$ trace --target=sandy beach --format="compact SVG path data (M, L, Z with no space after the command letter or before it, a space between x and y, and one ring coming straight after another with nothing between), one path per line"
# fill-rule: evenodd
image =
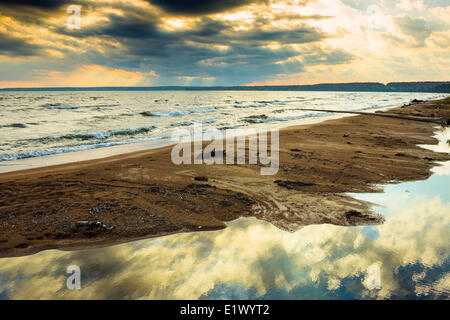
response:
M0 257L25 255L52 248L69 249L105 245L181 232L216 230L226 227L225 222L242 217L255 217L269 222L281 229L293 232L306 225L325 223L346 226L380 224L385 218L371 210L371 204L353 198L345 193L380 192L380 184L425 179L431 175L430 169L440 161L450 160L450 154L432 152L417 145L436 144L437 140L432 136L440 128L435 123L367 115L353 115L316 124L290 127L280 131L280 169L275 176L260 176L260 165L174 165L171 160L171 146L95 160L0 174ZM442 100L419 103L392 109L386 112L404 115L437 118L448 124L450 119L450 98Z

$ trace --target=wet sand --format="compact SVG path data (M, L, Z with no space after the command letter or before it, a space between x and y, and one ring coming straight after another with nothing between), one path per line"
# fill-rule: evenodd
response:
M372 211L369 203L352 198L345 192L380 192L379 184L425 179L431 175L430 169L439 161L450 160L450 155L423 149L417 144L437 144L433 135L440 127L431 123L409 120L362 115L356 115L311 125L295 126L280 130L280 169L275 176L260 176L260 165L174 165L170 160L172 146L143 151L101 159L22 171L0 174L0 256L20 256L51 248L69 249L110 244L180 232L215 230L226 227L225 222L244 216L265 220L282 229L293 232L306 225L326 223L345 226L377 224L383 223L383 217ZM450 119L450 98L442 100L416 104L388 110L392 113L443 119L448 124Z

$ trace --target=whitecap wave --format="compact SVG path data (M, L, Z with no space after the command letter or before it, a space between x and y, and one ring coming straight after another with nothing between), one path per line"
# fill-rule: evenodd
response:
M153 111L146 111L139 113L143 116L152 117L177 117L195 113L204 113L215 112L217 108L204 108L200 109L195 109L180 111L165 112Z

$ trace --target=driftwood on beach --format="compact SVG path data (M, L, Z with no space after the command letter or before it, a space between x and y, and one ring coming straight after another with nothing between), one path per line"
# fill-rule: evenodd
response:
M356 114L361 115L365 115L385 117L396 118L400 119L418 121L434 123L444 125L449 125L442 118L426 117L409 115L405 115L389 113L374 113L355 111L329 110L331 109L315 109L303 108L299 110L306 111L324 112L335 113Z

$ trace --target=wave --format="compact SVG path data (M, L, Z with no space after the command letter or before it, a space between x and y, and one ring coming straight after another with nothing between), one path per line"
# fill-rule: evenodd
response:
M257 107L257 106L262 104L263 106L268 105L285 105L289 103L302 102L304 102L306 98L302 97L295 97L297 98L291 97L287 99L288 100L269 100L253 101L258 104L256 105L252 105L248 106L242 105L244 106L240 106L240 104L236 104L239 106L234 106L238 108L253 107Z
M82 106L80 107L87 108L93 108L97 107L95 108L110 107L116 107L121 105L119 104L100 104L98 105L92 105L86 106Z
M270 117L270 118L265 115L254 116L250 116L243 119L242 121L248 123L255 124L260 123L264 123L281 122L290 121L308 118L319 117L325 116L327 114L322 112L323 113L310 113L297 116L291 116L278 118Z
M185 115L185 113L179 112L168 112L170 113L157 112L146 111L139 113L139 114L146 117L175 117Z
M151 131L155 129L155 126L150 126L146 127L142 127L133 129L125 129L109 131L105 132L87 133L82 133L68 134L56 137L52 136L22 140L22 142L36 142L44 144L53 143L65 140L75 140L79 141L94 140L104 140L111 137L116 136L131 136L146 133Z
M113 107L120 106L120 104L106 104L86 105L82 106L76 105L62 105L59 103L46 103L48 104L41 105L41 107L49 109L66 110L73 110L81 108L94 108Z
M52 109L67 110L79 109L81 107L79 106L56 106L51 108Z
M207 124L214 123L218 120L214 119L208 119L206 120L199 121L203 124Z
M179 127L190 126L194 123L190 122L182 122L180 123L174 123L169 126L173 128Z
M0 128L26 128L28 127L24 124L20 123L11 123L13 124L0 125Z
M261 104L269 104L273 103L280 102L279 100L264 100L260 101L255 101L256 103Z
M215 119L209 119L205 120L202 120L193 122L185 121L187 122L174 123L170 125L171 128L182 127L188 126L192 126L195 123L209 124L214 123L218 120Z
M215 112L217 108L204 108L202 109L194 109L182 111L165 112L153 111L146 111L139 113L140 115L148 117L175 117L182 116L195 113L204 113Z
M387 108L394 107L398 106L398 103L394 103L396 104L391 104L377 105L373 105L369 107L360 108L356 110L351 110L354 111L362 111L378 109L382 109Z
M22 152L9 154L0 156L0 162L5 161L11 161L29 158L45 156L59 154L75 152L102 148L115 146L120 145L137 143L144 142L159 140L168 139L172 136L161 136L159 137L153 137L137 139L131 139L123 141L117 141L86 145L77 146L69 147L59 147L42 149Z
M60 103L46 103L42 105L40 105L40 107L50 109L54 107L62 106L62 104Z
M126 129L110 131L106 132L91 133L83 134L85 133L76 134L72 134L61 136L62 139L78 139L85 140L94 139L98 139L102 140L114 136L134 135L149 132L156 128L155 126L148 126L146 127L142 127L134 129Z
M242 105L236 104L235 103L234 108L258 108L265 107L268 105L266 104L258 104Z
M244 122L251 123L262 123L269 118L264 114L261 115L255 115L249 116L243 119Z

